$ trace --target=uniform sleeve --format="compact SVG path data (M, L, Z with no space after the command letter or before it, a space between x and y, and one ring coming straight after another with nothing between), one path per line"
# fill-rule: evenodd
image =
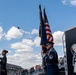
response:
M55 52L53 51L52 50L46 60L47 62L52 63L53 63L53 62L55 58Z
M6 58L4 56L1 60L2 64L5 64L6 62Z

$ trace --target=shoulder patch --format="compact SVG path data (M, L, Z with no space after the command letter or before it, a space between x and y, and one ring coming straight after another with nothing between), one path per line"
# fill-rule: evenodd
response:
M53 59L53 56L52 53L49 57L49 59Z

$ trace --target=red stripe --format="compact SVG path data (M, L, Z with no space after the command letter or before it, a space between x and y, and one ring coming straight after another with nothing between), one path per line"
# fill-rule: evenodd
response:
M48 23L45 23L45 27L46 31L47 41L52 42L53 42L53 37L51 32L50 27Z
M53 37L54 36L50 35L47 40L50 42L52 42L53 41ZM51 39L51 40L50 41L50 39Z
M47 40L49 41L50 37L50 35Z
M50 27L50 26L45 24L45 27Z
M51 30L47 29L45 30L51 32Z
M46 36L50 35L51 36L53 34L47 33Z

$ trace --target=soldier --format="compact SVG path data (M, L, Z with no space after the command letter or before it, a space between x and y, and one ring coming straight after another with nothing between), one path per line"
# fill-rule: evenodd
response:
M59 75L58 60L58 55L54 48L53 49L53 44L55 43L52 42L48 42L46 45L46 47L48 51L48 57L46 59L46 75Z
M1 60L1 75L7 75L6 65L7 61L6 54L9 52L7 50L3 50L2 52L2 56L4 57L0 58Z

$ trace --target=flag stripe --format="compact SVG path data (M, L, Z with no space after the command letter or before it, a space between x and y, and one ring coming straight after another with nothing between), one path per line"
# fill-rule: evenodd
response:
M45 27L47 40L49 42L53 42L53 38L52 34L49 23L48 22L48 21L45 10L44 8L44 17Z

